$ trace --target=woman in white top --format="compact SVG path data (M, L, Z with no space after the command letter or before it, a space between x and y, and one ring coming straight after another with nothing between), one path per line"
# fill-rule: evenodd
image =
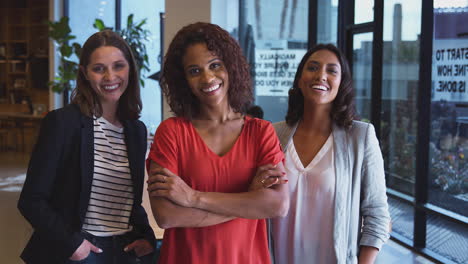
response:
M285 154L285 166L288 177L291 203L288 215L283 218L272 219L272 232L275 263L373 263L379 250L388 238L390 220L387 202L383 161L375 131L371 124L355 121L354 102L351 74L345 58L334 45L316 45L304 55L296 74L293 87L289 92L289 104L286 121L274 124ZM275 179L262 180L264 187L269 187Z

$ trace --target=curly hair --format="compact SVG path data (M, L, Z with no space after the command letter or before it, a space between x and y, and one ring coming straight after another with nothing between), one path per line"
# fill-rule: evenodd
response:
M118 34L110 30L105 30L96 33L89 37L82 47L79 64L80 68L78 72L77 81L77 85L72 94L71 98L71 102L78 105L83 114L90 117L95 114L98 117L102 116L102 107L97 94L91 86L85 75L84 71L90 62L91 54L97 49L104 46L111 46L119 49L122 53L130 66L129 73L129 79L128 86L120 98L117 110L117 116L121 121L138 119L142 109L142 105L140 93L139 75L137 65L130 47L124 39Z
M337 57L341 66L341 80L337 95L332 104L332 110L330 114L333 121L340 127L348 128L352 125L352 121L356 119L355 104L354 98L355 96L352 84L352 78L348 62L340 50L332 44L318 44L310 49L303 57L296 72L293 86L289 91L289 95L288 108L286 118L286 123L291 126L299 121L303 117L304 103L304 97L299 87L299 82L302 76L303 70L307 61L312 54L320 50L327 50L333 52Z
M199 113L200 102L192 92L186 79L183 64L183 58L189 46L200 43L205 43L208 49L218 56L223 62L226 68L229 78L228 101L231 108L236 112L244 114L253 101L252 85L250 76L249 67L239 45L236 40L231 37L228 32L216 25L208 23L198 22L186 26L179 30L170 44L164 60L161 82L161 86L169 105L176 116L192 119Z

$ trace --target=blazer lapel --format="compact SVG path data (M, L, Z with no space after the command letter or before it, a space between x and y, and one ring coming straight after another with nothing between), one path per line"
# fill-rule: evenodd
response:
M127 148L128 159L129 163L131 176L134 188L135 197L140 197L140 194L136 192L141 189L139 185L141 181L139 181L137 175L141 175L138 169L139 168L138 163L140 158L142 163L144 158L145 157L139 157L137 153L141 153L141 147L136 140L138 136L134 126L129 123L132 121L125 121L124 124L125 140Z
M80 211L79 211L81 220L83 221L89 203L89 199L91 191L91 187L93 178L94 156L94 142L93 119L88 117L84 115L81 115L81 152L80 156L81 168L81 186Z
M346 131L345 130L335 125L333 126L334 154L335 180L335 191L334 226L333 236L335 243L335 252L337 256L338 263L344 263L345 259L340 259L340 256L346 256L346 252L339 252L346 248L345 233L347 229L346 226L348 222L347 210L348 204L348 190L350 180L349 177L349 152Z

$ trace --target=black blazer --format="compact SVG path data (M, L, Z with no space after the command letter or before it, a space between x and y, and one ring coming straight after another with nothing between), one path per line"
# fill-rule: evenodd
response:
M34 232L21 257L26 263L63 263L72 255L84 239L81 230L89 201L93 176L94 156L94 146L93 123L92 119L82 114L77 105L70 105L60 109L50 112L42 122L39 136L31 157L24 186L19 199L18 208L22 214L34 228ZM137 120L123 122L129 162L134 188L134 202L130 219L130 223L133 227L137 238L144 238L148 240L154 245L155 238L147 219L147 214L141 205L144 180L144 166L147 142L146 128L142 122Z

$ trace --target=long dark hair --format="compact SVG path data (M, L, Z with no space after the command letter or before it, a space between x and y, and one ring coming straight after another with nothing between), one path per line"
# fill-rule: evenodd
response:
M139 75L137 66L133 55L131 49L125 40L116 33L110 30L106 30L93 34L85 43L82 48L79 65L80 67L77 78L77 85L72 94L71 99L72 103L77 104L83 114L90 117L94 115L98 117L102 116L102 107L97 94L91 86L83 71L89 65L91 54L97 49L104 46L112 46L118 48L123 54L129 65L129 79L128 86L120 98L117 110L117 116L121 121L138 119L142 108L142 104L140 94Z
M169 47L165 57L162 77L161 82L161 86L171 108L175 115L191 119L199 113L199 101L192 92L185 77L182 61L188 47L194 44L201 43L205 43L208 49L218 56L223 62L226 68L229 79L228 99L230 107L236 112L245 113L247 109L251 104L253 100L253 95L249 67L236 40L231 37L228 32L216 25L208 23L200 22L188 25L177 32Z
M338 92L336 97L332 104L331 118L339 127L349 128L356 117L354 97L354 90L352 86L352 78L348 62L340 50L332 44L318 44L309 50L303 57L296 72L293 86L289 91L289 96L288 109L286 117L286 123L291 126L298 122L303 117L304 103L304 97L299 87L299 81L301 78L303 70L307 61L312 54L320 50L327 50L333 52L337 57L341 66L341 80Z

